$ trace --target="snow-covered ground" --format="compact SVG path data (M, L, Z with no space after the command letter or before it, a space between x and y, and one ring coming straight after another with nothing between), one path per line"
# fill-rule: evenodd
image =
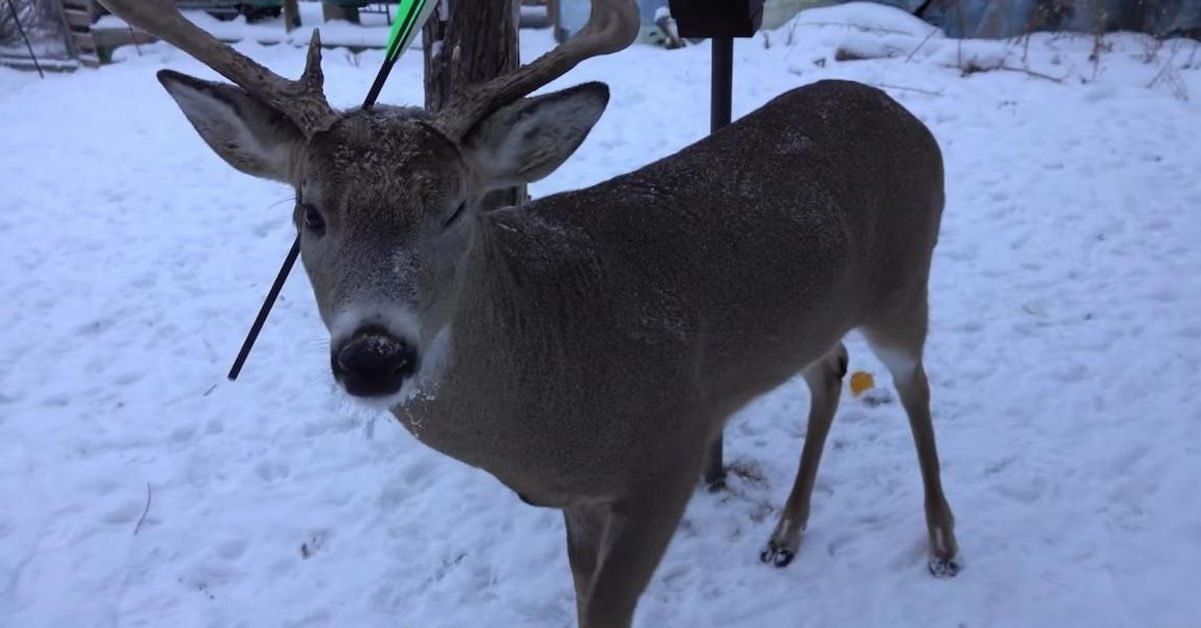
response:
M936 581L925 572L921 481L900 405L845 398L819 476L810 528L798 560L780 571L757 560L791 483L801 445L808 397L802 381L793 381L736 417L727 431L727 454L737 469L727 493L698 492L638 611L638 626L976 628L1042 626L1186 628L1201 618L1195 578L1201 560L1201 197L1201 53L1192 41L1156 46L1137 36L1111 35L1094 63L1090 37L1042 35L1025 42L951 42L891 10L850 7L803 14L810 23L736 43L736 117L784 90L830 76L881 84L932 127L945 152L949 199L932 279L932 328L928 358L944 477L966 563L958 578ZM153 77L159 67L216 76L164 44L120 51L118 65L42 79L0 68L0 493L0 625L6 628L388 626L573 627L574 604L559 515L527 506L492 478L428 450L397 426L345 402L331 387L324 336L303 272L293 274L239 382L225 381L226 371L292 237L289 190L236 173L209 151ZM683 147L707 132L709 51L707 45L669 51L644 45L585 63L551 87L602 78L614 88L609 110L574 158L531 191L537 195L600 181ZM354 105L368 89L382 53L326 53L327 88L335 104ZM405 55L383 93L387 102L421 103L420 55ZM287 76L300 73L303 50L245 44L240 47ZM851 339L852 366L888 378L858 338ZM523 59L552 46L549 31L523 32ZM835 61L838 49L859 56L896 55L888 59ZM954 65L1010 68L963 74Z

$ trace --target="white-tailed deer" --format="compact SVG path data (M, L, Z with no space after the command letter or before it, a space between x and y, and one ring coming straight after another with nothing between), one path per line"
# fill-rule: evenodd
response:
M812 392L807 435L794 488L762 558L780 567L792 560L806 526L814 480L847 365L843 334L859 328L890 372L912 427L924 488L931 572L951 576L958 570L952 513L943 494L922 359L927 329L927 283L944 201L942 152L926 126L880 90L848 81L823 81L786 92L722 130L666 158L596 185L489 212L478 211L477 200L490 189L539 180L555 170L583 141L609 102L605 84L589 83L534 97L528 95L588 58L628 47L639 29L633 0L596 0L584 31L518 71L475 87L442 112L390 107L334 111L324 98L316 34L300 81L281 78L190 24L168 0L101 0L113 13L189 53L239 86L207 81L163 69L158 78L208 145L238 171L292 185L304 265L330 338L330 369L347 394L386 406L417 439L447 456L488 471L530 503L563 510L581 627L627 627L694 491L709 446L733 412L800 373Z

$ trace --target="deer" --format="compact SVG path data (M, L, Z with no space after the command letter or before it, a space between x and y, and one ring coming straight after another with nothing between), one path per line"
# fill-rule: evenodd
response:
M245 174L291 186L303 267L329 340L329 368L339 390L392 416L423 446L490 474L529 505L560 510L581 628L627 628L682 519L712 447L730 418L756 399L799 377L811 393L806 433L794 484L760 559L783 568L797 555L808 521L816 474L849 364L845 336L856 330L886 368L909 422L923 485L929 571L936 577L953 577L961 569L953 515L942 486L923 355L928 329L929 279L945 201L942 151L929 128L884 91L856 81L822 80L790 89L719 130L667 156L588 187L555 193L515 206L480 209L480 199L491 190L539 181L558 169L583 143L609 104L609 86L596 81L532 95L587 59L620 52L632 44L640 27L633 0L593 0L590 18L581 32L515 71L472 86L436 112L402 105L334 110L323 93L320 35L314 31L300 79L284 79L193 25L167 0L100 0L116 16L180 49L232 82L210 81L163 68L155 75L204 142L231 167Z

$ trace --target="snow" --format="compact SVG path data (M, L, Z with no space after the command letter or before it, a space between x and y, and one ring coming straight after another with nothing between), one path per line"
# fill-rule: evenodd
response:
M1196 43L1111 34L1094 63L1091 37L1046 34L1015 42L956 42L914 28L898 35L896 11L858 6L770 33L736 43L735 117L794 86L834 76L881 85L931 126L946 154L948 202L932 278L932 318L927 357L944 478L966 564L958 578L937 581L926 573L921 483L903 411L886 396L844 397L818 477L810 525L796 561L779 571L757 559L790 487L801 447L808 396L799 377L738 414L726 431L731 490L716 495L699 490L637 613L638 626L987 627L1061 626L1185 628L1201 616L1193 578L1201 561L1201 405L1201 247L1201 156L1192 140L1201 126L1201 56ZM163 44L119 50L118 65L45 78L0 68L0 235L0 492L0 625L25 628L304 626L574 626L574 599L558 513L528 506L489 476L431 452L393 422L343 400L332 386L324 331L302 271L292 275L239 381L224 376L293 236L288 189L234 172L204 146L153 76L163 66L215 79L216 74ZM671 51L644 45L582 64L551 87L600 78L613 86L610 108L572 160L531 190L535 196L603 180L672 152L707 133L709 49L705 44ZM323 65L332 102L356 105L373 79L383 53L328 51ZM399 62L381 100L421 103L421 59L411 52ZM303 50L244 42L237 46L285 75L300 75ZM850 338L851 366L888 385L883 369L858 336ZM529 60L553 45L549 31L522 32L522 58ZM1002 69L964 74L956 65L967 51ZM843 49L905 52L856 62L834 60Z
M360 25L339 20L324 23L320 3L306 2L299 4L302 25L290 32L285 29L283 17L261 19L249 24L243 15L223 21L203 11L182 11L186 18L224 41L237 41L245 38L254 40L262 44L284 43L300 47L308 47L314 28L320 29L322 44L329 46L366 47L385 47L390 31L389 17L383 13L365 12L360 14ZM127 29L127 23L115 15L109 14L98 18L93 29ZM413 46L420 50L420 37ZM391 14L395 14L395 7L390 7Z
M870 31L876 34L895 33L924 37L932 30L937 31L943 36L940 29L921 19L904 11L886 9L874 2L847 2L839 5L824 7L817 7L802 11L781 28L793 28L797 26L842 26L864 31Z

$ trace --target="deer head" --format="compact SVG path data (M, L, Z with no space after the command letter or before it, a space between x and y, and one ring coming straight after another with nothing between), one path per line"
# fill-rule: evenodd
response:
M300 233L302 262L311 283L324 324L330 332L331 368L337 380L353 397L392 399L419 367L436 334L447 324L457 265L465 254L482 196L490 190L537 181L557 169L581 144L608 104L608 86L593 82L531 98L527 95L559 77L585 59L622 50L632 42L638 32L638 11L633 0L596 0L587 26L575 37L514 72L473 87L435 115L419 108L381 107L335 111L323 95L319 35L315 30L301 79L288 81L224 44L183 17L170 0L100 0L105 7L125 21L176 46L234 83L211 82L164 69L157 77L202 138L225 162L246 174L290 184L295 192L294 221Z

